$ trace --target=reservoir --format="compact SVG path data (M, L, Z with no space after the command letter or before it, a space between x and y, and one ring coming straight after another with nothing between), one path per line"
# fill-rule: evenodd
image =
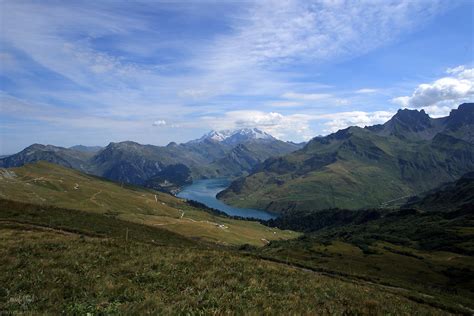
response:
M271 213L263 210L241 208L237 208L226 204L216 198L217 193L225 189L230 183L229 179L225 179L207 179L194 181L193 184L186 186L177 195L178 197L190 200L194 200L204 204L211 208L217 209L231 216L250 217L265 220L276 218L276 214Z

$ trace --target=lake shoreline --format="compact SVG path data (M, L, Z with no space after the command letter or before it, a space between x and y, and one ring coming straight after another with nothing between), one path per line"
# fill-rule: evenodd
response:
M177 197L195 201L204 205L211 209L215 209L228 215L229 216L234 217L249 218L261 221L265 221L276 218L279 214L272 213L265 210L261 210L245 208L239 208L226 204L222 200L217 199L216 195L230 184L230 179L224 178L219 178L215 179L209 179L195 180L192 184L184 186L182 188L176 195Z

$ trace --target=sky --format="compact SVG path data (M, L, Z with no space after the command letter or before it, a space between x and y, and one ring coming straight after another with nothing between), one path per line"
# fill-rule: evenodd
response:
M360 1L353 0L203 1L5 1L0 0L0 154L14 153L35 142L68 147L77 144L105 146L110 142L130 140L145 144L164 145L172 141L183 142L194 139L211 130L257 127L283 140L306 141L317 135L325 135L351 125L366 126L385 122L400 108L423 109L433 117L445 116L463 102L474 101L474 1L468 0L382 0Z

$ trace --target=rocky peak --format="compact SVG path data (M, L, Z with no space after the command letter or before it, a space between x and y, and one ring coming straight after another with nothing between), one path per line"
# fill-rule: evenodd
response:
M399 122L405 124L409 127L426 127L431 125L431 119L427 113L423 109L419 111L417 110L403 109L399 109L396 114L392 117L391 121Z
M461 127L461 126L469 124L470 125L474 124L474 103L463 103L457 108L459 109L453 109L447 119L447 127L455 129Z

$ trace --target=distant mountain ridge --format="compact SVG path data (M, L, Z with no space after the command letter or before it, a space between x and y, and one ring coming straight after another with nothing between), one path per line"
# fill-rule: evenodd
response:
M453 181L466 173L474 170L474 103L464 103L454 110L447 117L432 119L422 110L399 110L387 123L364 128L350 127L324 137L315 137L301 149L284 156L268 159L256 166L250 175L234 181L229 188L219 194L218 197L236 206L260 208L278 212L296 210L303 210L307 211L334 208L344 208L351 209L377 207L388 201L417 194L434 188L444 182Z
M165 146L144 145L130 141L111 143L105 147L90 147L79 145L67 148L50 145L33 144L16 154L0 159L0 167L16 167L42 160L107 178L119 182L150 186L157 189L169 188L173 190L180 186L188 183L194 179L220 177L235 177L243 175L251 171L257 164L270 157L289 153L302 147L302 145L281 141L264 132L257 129L240 129L233 131L210 132L199 139L182 144L172 142Z
M0 167L18 167L30 163L41 161L45 161L86 172L90 172L91 170L87 162L93 155L93 153L67 148L50 145L33 144L16 154L11 155L5 158L0 159Z
M99 151L104 148L100 146L88 146L80 145L76 145L68 148L71 149L83 152L92 152L94 153Z

